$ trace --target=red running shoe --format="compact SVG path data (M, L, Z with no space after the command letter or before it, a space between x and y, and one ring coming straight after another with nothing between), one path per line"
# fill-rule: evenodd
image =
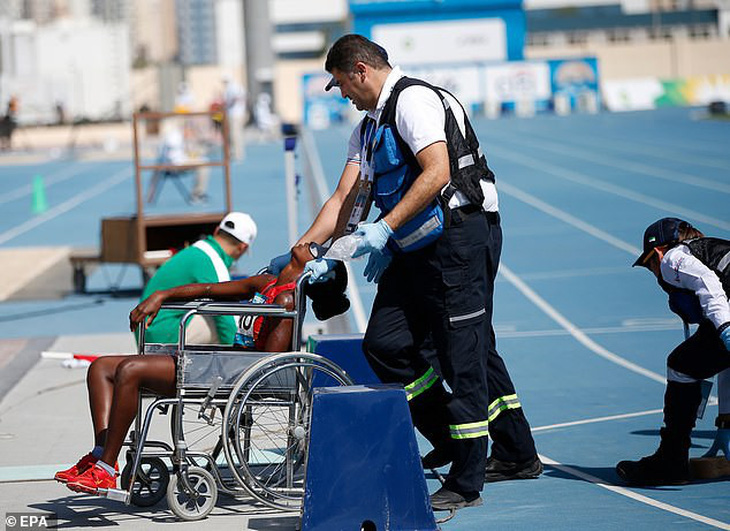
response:
M98 489L108 489L117 487L116 475L112 476L105 470L99 466L95 465L76 477L70 480L67 485L70 489L78 492L82 492L95 495L98 494Z
M94 464L99 460L90 453L88 453L81 458L77 463L68 469L60 471L55 474L54 479L60 482L65 483L94 466Z

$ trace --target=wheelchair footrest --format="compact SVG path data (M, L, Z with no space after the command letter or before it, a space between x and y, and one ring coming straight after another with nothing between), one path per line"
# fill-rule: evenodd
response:
M119 501L123 502L128 505L130 502L130 494L127 490L115 489L107 489L99 488L98 491L98 495L115 501Z

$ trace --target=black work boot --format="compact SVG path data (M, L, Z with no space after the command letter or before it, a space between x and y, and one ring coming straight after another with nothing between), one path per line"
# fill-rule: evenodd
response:
M658 450L653 454L636 461L620 461L616 467L617 474L630 485L643 486L675 485L686 484L689 480L689 471L688 452L667 451L663 440Z
M445 487L441 487L440 489L430 496L430 500L432 509L437 511L454 510L466 507L474 507L483 505L483 501L479 493L461 494L450 490Z
M543 471L543 465L537 456L521 463L502 461L493 457L489 457L486 464L485 481L492 482L520 479L534 479L540 476Z
M689 479L689 449L691 441L691 431L694 426L698 406L701 399L700 382L688 383L681 383L669 381L665 395L664 419L665 425L660 431L661 443L656 452L637 461L621 461L616 465L617 474L630 485L643 486L673 485L687 483Z

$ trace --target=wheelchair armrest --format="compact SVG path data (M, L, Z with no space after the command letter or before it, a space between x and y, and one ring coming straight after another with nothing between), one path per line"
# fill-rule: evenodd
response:
M200 315L246 315L253 314L257 315L287 317L291 318L296 316L296 311L289 311L283 306L272 304L254 304L247 302L214 302L209 299L198 300L185 302L167 302L162 305L160 309L191 311Z

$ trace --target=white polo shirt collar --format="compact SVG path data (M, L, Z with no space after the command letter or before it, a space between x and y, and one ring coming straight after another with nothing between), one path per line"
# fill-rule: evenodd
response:
M382 87L375 110L368 111L367 116L377 121L379 120L379 116L391 94L393 88L397 81L405 75L402 71L399 66L394 66L388 75Z

